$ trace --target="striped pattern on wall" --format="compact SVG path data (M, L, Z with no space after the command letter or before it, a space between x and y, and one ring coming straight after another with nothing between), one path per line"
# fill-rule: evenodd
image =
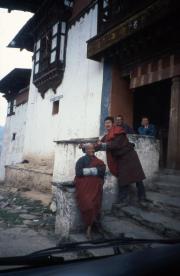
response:
M130 88L136 88L145 85L149 84L176 76L180 75L180 55L169 55L171 56L166 56L160 59L145 63L141 65L140 65L130 72Z

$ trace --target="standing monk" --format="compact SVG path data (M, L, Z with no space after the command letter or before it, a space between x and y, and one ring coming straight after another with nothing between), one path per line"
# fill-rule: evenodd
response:
M97 223L100 218L100 214L102 198L103 185L104 181L104 176L106 168L104 162L99 159L94 155L95 151L93 144L88 144L84 147L86 155L82 157L77 161L75 170L76 172L75 182L76 192L76 196L78 204L82 217L87 228L86 234L88 239L92 238L91 237L92 226Z
M145 175L143 171L142 167L137 154L134 148L134 144L129 142L124 129L120 127L114 125L114 117L108 117L104 120L107 133L101 140L97 142L96 150L106 150L108 167L111 173L118 178L119 189L120 195L120 203L127 204L128 194L128 188L131 183L136 183L137 190L138 196L139 201L147 201L143 181L145 179Z

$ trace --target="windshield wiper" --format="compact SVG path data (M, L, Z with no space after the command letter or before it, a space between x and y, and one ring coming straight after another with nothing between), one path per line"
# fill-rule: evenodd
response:
M164 244L168 245L176 244L180 243L180 239L145 239L123 238L114 238L112 239L106 239L87 241L78 242L70 243L71 242L65 243L59 243L59 246L49 248L34 252L28 255L23 256L0 258L0 266L11 265L34 265L32 266L38 265L38 266L42 265L46 265L59 264L64 262L64 258L62 257L53 256L53 255L71 252L75 252L93 249L107 248L110 247L114 249L114 254L120 254L119 247L125 245L132 245L155 244Z

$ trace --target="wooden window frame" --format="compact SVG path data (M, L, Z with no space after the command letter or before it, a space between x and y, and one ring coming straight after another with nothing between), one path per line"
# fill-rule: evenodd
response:
M65 64L66 39L66 35L67 23L64 21L56 21L49 27L47 31L43 33L39 36L35 45L34 52L34 63L33 78L33 82L38 89L42 96L43 96L46 91L51 87L54 91L62 80ZM53 53L55 53L55 60L51 61ZM56 39L55 47L53 47L53 40ZM53 31L57 24L57 31L53 33ZM40 66L38 72L36 72L36 66ZM37 48L37 43L40 42L40 47ZM39 54L39 60L36 59ZM47 51L46 53L43 51Z
M16 104L16 100L14 99L12 99L8 101L7 116L10 116L15 115Z
M59 107L60 101L58 100L54 101L53 100L52 114L53 115L57 115L59 112Z

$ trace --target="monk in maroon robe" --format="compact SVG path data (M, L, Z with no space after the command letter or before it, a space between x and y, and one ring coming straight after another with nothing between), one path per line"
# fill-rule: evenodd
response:
M77 202L85 224L87 228L86 234L88 239L92 238L91 237L92 226L97 222L100 216L102 197L104 178L105 170L106 168L104 162L97 158L94 154L95 150L93 144L86 144L85 149L86 155L82 157L77 161L76 166L76 175L75 180L76 194Z
M146 198L144 185L142 180L146 178L138 156L134 148L134 144L129 141L123 128L114 125L114 117L107 117L105 120L105 127L108 133L99 141L98 141L96 147L95 145L96 150L105 150L107 155L107 161L109 169L112 174L118 178L119 189L120 203L127 204L129 184L136 183L138 194L138 198L140 202L148 201Z

